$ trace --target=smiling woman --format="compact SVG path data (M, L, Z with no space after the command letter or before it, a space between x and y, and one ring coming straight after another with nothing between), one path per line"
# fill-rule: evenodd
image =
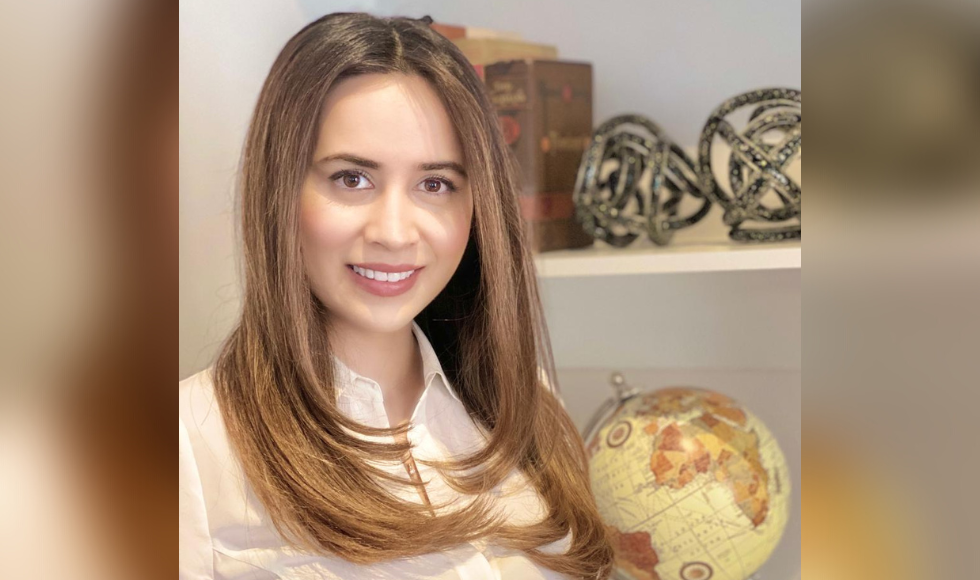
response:
M480 78L456 47L420 20L342 13L325 16L302 29L284 46L263 87L246 140L240 185L245 283L242 315L214 365L180 384L180 578L199 578L606 578L611 573L612 549L591 494L582 440L560 401L530 250L518 208L519 171L508 151Z
M452 124L437 94L423 78L397 73L373 73L351 77L330 88L320 113L320 128L312 164L300 191L300 245L313 292L332 315L336 337L344 337L348 352L342 358L371 377L384 372L370 361L374 337L366 336L407 330L412 319L443 290L459 265L469 240L474 202L463 165L463 153ZM401 300L374 299L363 291L386 299L412 291ZM399 420L409 412L403 408Z

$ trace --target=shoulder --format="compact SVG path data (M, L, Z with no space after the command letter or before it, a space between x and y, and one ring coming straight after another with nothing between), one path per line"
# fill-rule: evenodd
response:
M244 500L244 474L225 429L225 424L218 400L214 392L211 368L179 381L179 458L181 494L189 494L186 504L192 508L195 514L215 522L237 521L235 516L227 515L241 512Z
M213 369L210 367L180 381L178 385L178 407L180 422L191 431L197 431L220 418L211 416L219 414L219 408L214 395L213 376Z
M211 537L209 505L214 505L214 487L211 483L214 477L213 449L221 447L220 439L216 441L209 433L213 431L213 424L220 421L211 386L209 371L203 371L179 382L179 452L178 457L179 497L178 542L179 552L178 565L180 578L214 578L213 544Z
M215 463L224 464L231 458L231 454L220 407L214 393L213 376L213 368L207 368L179 382L179 399L178 403L180 430L180 454L189 454L199 463Z
M178 382L179 400L179 409L181 420L188 420L191 416L187 413L193 410L191 406L198 406L204 403L209 404L213 399L213 368L209 367Z

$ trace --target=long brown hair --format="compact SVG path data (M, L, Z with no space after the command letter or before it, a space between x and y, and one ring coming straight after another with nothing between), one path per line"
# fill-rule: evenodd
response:
M582 439L553 391L557 383L533 265L518 206L519 170L504 141L483 84L459 49L421 21L401 17L381 18L359 13L334 13L310 23L289 40L274 63L261 92L245 143L240 181L244 276L243 313L215 363L214 384L230 437L250 482L281 534L300 547L364 563L443 550L482 536L523 552L540 565L574 577L605 578L611 572L612 549L592 497ZM469 244L459 267L445 289L415 318L432 343L448 377L471 417L489 433L487 446L475 454L445 462L430 462L455 490L476 497L467 507L436 516L424 505L401 500L387 489L392 485L419 485L371 466L367 459L397 461L409 451L409 443L376 443L357 436L402 434L409 426L381 430L356 423L337 410L329 333L330 314L313 294L304 273L298 245L298 194L313 155L322 105L330 87L339 80L364 73L398 73L421 76L438 92L459 137L474 199L474 215ZM494 509L486 494L517 467L545 500L546 516L538 525L511 526ZM567 553L553 554L537 549L562 538L571 530L574 539Z

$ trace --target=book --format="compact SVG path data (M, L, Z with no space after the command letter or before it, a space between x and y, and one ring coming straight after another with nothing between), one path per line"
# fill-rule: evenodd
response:
M453 40L459 38L466 38L466 28L462 26L434 22L429 24L429 27L448 39Z
M591 140L593 128L592 85L592 64L587 62L533 59L529 58L488 64L484 67L487 89L496 110L505 138L522 170L523 190L518 197L526 226L534 253L590 246L595 242L575 218L573 191L582 157Z
M517 41L523 40L521 34L516 32L504 31L486 28L467 26L465 29L465 38L490 38L505 39Z
M475 65L484 65L495 62L526 58L545 59L558 59L558 52L556 47L552 45L533 43L521 40L494 38L456 38L451 40L456 44L471 63Z
M502 31L488 28L467 26L435 22L428 25L434 30L438 32L445 37L451 40L462 38L506 39L516 41L522 41L523 39L520 33L507 31Z

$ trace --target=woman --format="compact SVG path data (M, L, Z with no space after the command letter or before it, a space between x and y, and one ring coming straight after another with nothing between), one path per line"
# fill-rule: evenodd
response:
M530 254L518 208L518 175L478 75L454 45L417 20L344 13L327 15L304 28L286 44L266 80L246 139L241 180L245 285L242 317L213 366L180 384L180 573L182 578L606 578L611 571L612 551L591 495L582 440L554 392L554 371Z

